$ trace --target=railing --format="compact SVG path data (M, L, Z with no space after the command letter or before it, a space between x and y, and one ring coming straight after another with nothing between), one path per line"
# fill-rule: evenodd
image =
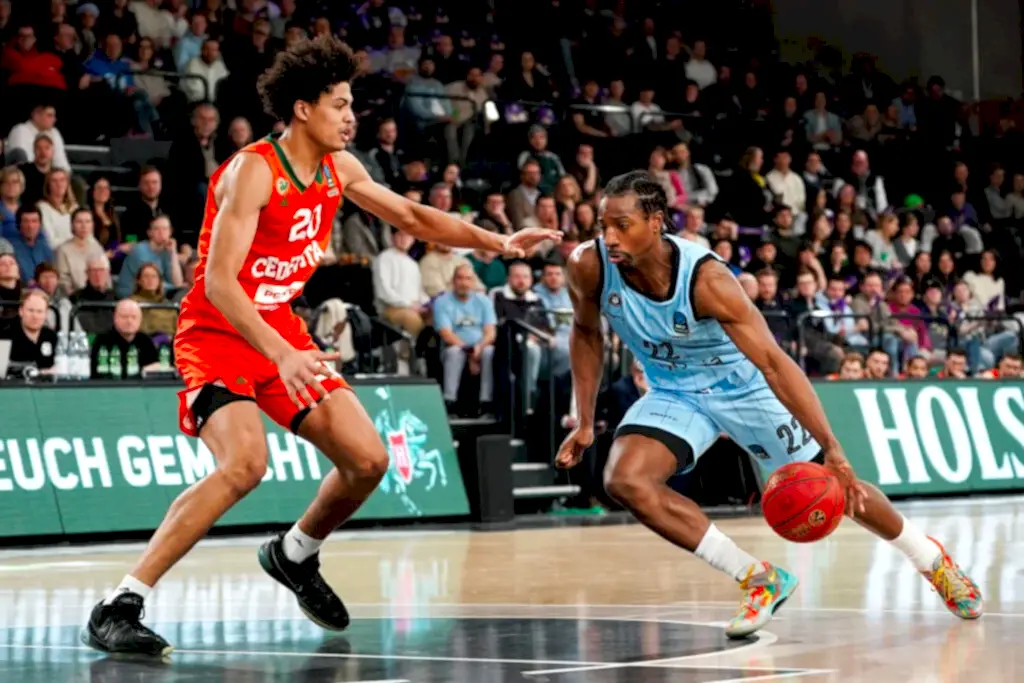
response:
M983 315L971 315L963 317L963 321L1001 322L1011 322L1017 329L1018 345L1017 352L1024 355L1024 322L1019 318L1013 315L1003 312L989 312Z
M108 311L112 313L121 300L116 301L85 301L74 304L70 309L70 319L82 327L79 317L79 312L100 311ZM172 310L176 313L180 313L180 306L172 302L155 303L151 302L136 302L142 311L151 310ZM173 335L159 333L150 336L157 347L168 345L173 340Z
M407 88L403 94L401 100L403 104L406 98L421 99L432 99L447 100L453 102L465 102L470 104L473 110L471 118L476 118L480 113L480 108L476 101L466 96L457 95L432 93L411 91Z
M141 75L158 76L170 80L176 81L176 85L180 88L180 82L191 80L197 81L201 84L203 95L201 101L210 101L209 85L205 78L195 74L189 74L172 71L162 70L149 68L147 69L140 69L132 71L133 76Z
M513 350L518 348L520 357L515 379L510 385L509 401L510 411L511 435L519 437L526 436L522 433L526 415L531 404L530 387L528 368L529 358L528 347L531 335L540 341L542 368L546 359L550 368L551 345L556 337L549 333L521 320L508 319L503 323L507 337L507 367L511 370L514 363ZM549 371L547 381L549 405L548 418L549 443L554 443L556 424L556 417L554 413L555 395L554 373ZM519 395L519 402L516 401L516 391ZM516 409L517 404L523 413Z
M1018 352L1024 351L1024 322L1012 315L1001 313L989 313L982 315L964 316L952 322L948 317L938 316L927 313L901 313L892 313L890 320L920 320L928 326L939 325L947 328L947 349L960 345L959 326L965 322L1010 322L1017 328ZM868 320L868 329L865 334L870 349L882 345L884 335L893 333L884 329L876 330L873 318L870 314L858 314L850 312L819 311L801 313L796 320L799 350L798 359L802 368L806 370L806 332L808 321L822 321L826 319L847 318ZM777 317L790 318L789 314L781 311L762 312Z
M838 312L817 310L802 313L796 318L797 336L797 344L796 357L802 369L806 370L807 347L806 342L807 321L823 323L826 319L842 319L864 320L868 321L868 329L863 336L868 342L869 349L874 346L875 335L874 322L871 314L858 314L850 312Z

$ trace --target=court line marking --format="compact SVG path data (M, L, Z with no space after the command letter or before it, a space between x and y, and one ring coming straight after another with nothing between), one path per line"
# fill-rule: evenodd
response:
M788 603L783 609L788 612L831 613L866 614L888 614L925 616L930 615L947 615L951 613L946 610L919 610L887 609L847 608L812 607L790 606ZM983 612L983 617L991 618L1024 619L1024 613L988 612ZM680 609L673 609L667 610L661 614L667 616L678 614L687 610L687 605L679 605ZM702 607L716 608L720 606L712 603L692 603L691 609L696 609Z
M467 534L492 536L498 534L521 532L559 530L578 527L540 527L481 532L470 528L442 529L419 529L407 528L383 529L345 529L332 533L327 541L378 540L391 541L432 537L439 538L444 537L453 538ZM148 541L117 541L76 546L0 548L0 558L30 557L35 555L56 556L79 555L89 553L105 553L136 552L146 547ZM989 495L966 498L950 499L896 501L895 507L899 510L906 509L912 511L950 508L951 503L956 507L974 508L983 507L987 509L1019 506L1024 497L1020 495ZM265 541L271 534L259 535L229 536L202 539L195 548L245 547ZM757 515L729 517L738 521L760 519ZM640 528L638 523L621 524L625 528Z
M632 610L658 609L665 610L657 616L666 616L679 613L687 609L712 608L735 608L738 603L738 601L681 601L664 604L635 604L551 603L539 604L515 603L345 603L351 607L397 607L483 608L487 607L573 609L581 610L589 608L605 609L620 608ZM946 610L916 610L886 609L809 607L792 606L788 603L783 609L787 612L795 611L808 612L830 612L872 614L930 615L951 614ZM1024 613L990 612L985 611L984 617L1008 618L1015 619L1024 618ZM696 624L711 625L719 622L691 622ZM624 617L613 617L628 620ZM580 618L574 616L566 618ZM586 617L594 619L600 617Z
M317 658L425 662L446 662L484 664L508 664L526 666L546 665L564 667L564 669L552 670L546 673L566 671L632 668L643 668L648 667L686 670L695 668L724 669L736 670L737 666L717 666L689 665L685 663L692 659L723 654L722 651L648 661L615 663L603 662L456 657L339 653L249 650L209 650L175 649L171 656L172 661L175 655L210 655L252 657L284 657L313 659ZM0 649L75 651L104 654L83 645L74 645L0 644ZM757 643L725 651L725 653L749 649ZM545 672L535 671L523 671L523 675L537 675Z
M817 675L828 675L836 672L838 670L830 669L806 669L808 670L792 671L783 673L762 675L751 677L744 677L716 680L707 683L749 683L755 681L768 681L786 679Z
M722 668L734 670L740 667L726 665L714 666L692 665L688 662L704 658L732 656L736 652L746 653L752 650L762 649L778 642L779 638L773 633L764 630L757 632L758 640L727 649L690 655L684 655L644 661L632 662L609 662L598 665L583 664L573 667L535 671L525 671L521 672L523 676L534 676L554 674L575 673L603 670L634 668L657 668L680 669L705 668Z
M177 654L203 655L287 657L383 660L507 664L534 666L538 665L564 667L566 671L632 668L637 667L688 668L672 665L709 657L726 656L770 646L778 642L778 636L768 631L759 631L757 640L728 649L638 662L597 662L558 660L536 660L484 658L441 657L435 656L303 652L288 652L249 650L210 650L174 649ZM702 622L673 620L609 617L590 617L583 619L572 616L543 616L537 618L555 620L624 621L701 626L716 628L723 626L723 622ZM0 643L0 650L13 649L97 652L91 648L79 645L49 645ZM498 619L523 619L522 615L514 616L478 615L421 617L427 619L465 618L471 620ZM352 621L379 621L391 618L390 617L358 617ZM155 625L166 626L199 622L155 622ZM260 620L263 621L292 621L291 617Z
M496 664L534 665L538 664L556 666L600 666L604 663L590 662L576 662L553 660L533 660L486 658L473 658L399 655L302 652L248 650L205 650L175 649L171 656L172 661L175 655L211 655L253 657L285 657L379 660ZM40 645L28 644L24 645L4 644L0 643L0 649L50 650L91 652L100 655L104 654L85 646L63 645Z

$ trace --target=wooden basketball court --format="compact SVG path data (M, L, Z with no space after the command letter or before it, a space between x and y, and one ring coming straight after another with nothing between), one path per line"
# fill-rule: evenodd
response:
M1024 497L907 504L906 515L944 542L985 591L988 614L977 622L962 622L951 615L899 553L847 521L824 543L806 546L786 544L771 533L759 518L722 519L719 526L754 554L781 564L801 577L801 587L766 630L746 641L729 642L720 627L738 605L739 591L732 582L635 524L577 525L515 531L357 532L337 535L323 550L324 574L350 605L355 621L345 634L327 634L303 618L290 595L262 573L255 558L258 539L209 540L201 545L167 577L147 603L147 620L178 649L168 662L109 660L79 645L77 633L91 606L114 586L138 553L140 545L3 551L0 555L0 681L18 683L331 682L428 682L501 683L509 681L660 683L838 682L903 683L1006 683L1024 681Z

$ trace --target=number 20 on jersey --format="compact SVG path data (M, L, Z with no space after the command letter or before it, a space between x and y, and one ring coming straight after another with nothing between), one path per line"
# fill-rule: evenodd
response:
M321 225L322 211L322 205L318 204L312 209L306 208L299 208L292 217L296 222L291 226L289 234L289 242L294 242L315 239L319 233Z

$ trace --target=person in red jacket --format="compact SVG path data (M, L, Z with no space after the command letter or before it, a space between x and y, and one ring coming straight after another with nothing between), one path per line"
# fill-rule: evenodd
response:
M984 372L979 375L979 378L988 379L1018 379L1022 377L1022 357L1014 352L1001 357L996 368Z
M10 74L8 86L33 86L65 90L67 86L61 71L62 64L60 58L55 54L39 51L36 47L36 38L34 29L30 26L20 26L15 40L10 42L0 58L0 70L6 71Z

